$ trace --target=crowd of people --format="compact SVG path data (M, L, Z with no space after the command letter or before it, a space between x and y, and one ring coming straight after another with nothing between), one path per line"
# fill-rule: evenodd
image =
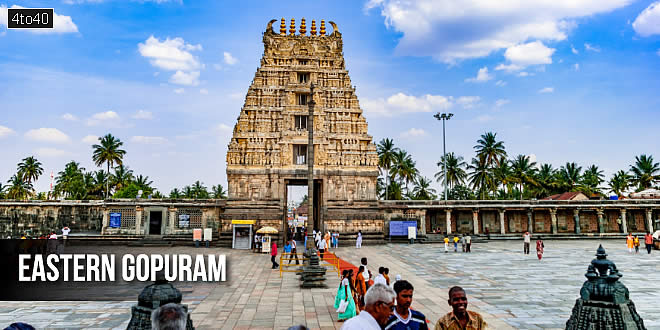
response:
M640 241L639 237L637 235L633 235L629 232L626 238L626 243L629 253L635 253L639 253ZM647 251L647 254L650 254L653 248L654 240L653 235L649 232L644 235L644 239L645 247Z

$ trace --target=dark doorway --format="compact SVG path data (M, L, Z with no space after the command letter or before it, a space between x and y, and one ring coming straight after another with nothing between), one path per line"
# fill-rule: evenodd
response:
M287 234L281 239L289 238L292 234L294 239L298 241L304 242L304 234L307 224L309 206L306 202L306 198L308 193L307 179L288 179L286 183L285 195L286 205L284 209L284 213L282 229ZM322 226L323 222L321 218L323 214L321 209L322 205L322 180L315 179L314 183L313 228L317 230L323 230Z
M160 211L151 211L150 213L149 234L152 235L161 235L162 217L162 212Z

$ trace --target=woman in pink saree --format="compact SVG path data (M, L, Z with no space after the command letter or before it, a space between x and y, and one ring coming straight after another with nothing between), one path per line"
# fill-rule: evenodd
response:
M539 260L541 260L543 255L544 249L544 244L541 237L539 236L536 242L536 246L537 256Z

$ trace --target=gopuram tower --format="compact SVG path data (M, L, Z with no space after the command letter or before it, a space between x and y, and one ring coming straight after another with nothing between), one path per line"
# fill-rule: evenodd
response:
M316 22L312 19L309 35L304 17L296 32L295 19L291 19L288 31L283 17L278 32L273 31L274 20L270 21L263 35L264 53L250 86L233 131L227 154L228 201L223 215L223 232L231 231L231 220L256 220L255 227L272 226L281 231L285 229L288 185L307 185L307 149L308 137L307 118L310 100L314 99L314 227L324 230L338 230L342 232L382 232L382 217L378 215L376 184L378 175L376 147L367 133L367 125L345 65L342 37L335 23L330 22L332 33L327 34L325 21L321 20L318 32ZM312 82L315 93L310 94Z

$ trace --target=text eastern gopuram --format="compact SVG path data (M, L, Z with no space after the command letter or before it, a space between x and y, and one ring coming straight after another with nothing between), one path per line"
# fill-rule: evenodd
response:
M377 201L376 186L378 172L376 147L367 131L367 123L364 117L345 65L342 37L335 23L329 22L332 27L332 33L326 33L325 21L321 20L318 34L315 20L312 21L309 36L304 18L297 32L293 18L288 30L282 17L279 33L273 31L274 19L269 23L263 35L264 51L260 65L249 88L229 145L226 159L229 200L283 200L288 180L306 179L308 134L307 125L308 103L311 98L316 102L314 113L314 176L320 183L322 202ZM310 83L315 85L314 95L310 95Z

